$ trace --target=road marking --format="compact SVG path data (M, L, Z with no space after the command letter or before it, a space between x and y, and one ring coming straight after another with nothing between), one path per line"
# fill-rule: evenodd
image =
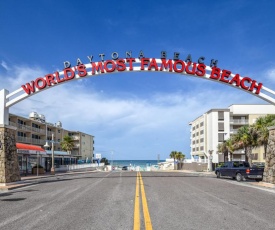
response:
M136 187L135 201L134 216L134 228L132 229L136 230L140 230L140 214L139 201L140 203L139 196L139 176L137 172Z
M144 217L145 227L146 230L152 230L152 225L150 216L148 207L147 202L144 186L141 174L140 173L139 171L140 183L141 189L142 201Z
M141 191L141 197L143 209L144 219L145 230L153 230L150 216L147 201L144 186L141 174L140 172L137 172L136 189L135 199L134 216L134 225L133 229L136 230L140 230L140 189Z

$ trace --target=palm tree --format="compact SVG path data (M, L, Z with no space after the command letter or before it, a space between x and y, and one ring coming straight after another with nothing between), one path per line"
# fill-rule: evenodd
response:
M177 155L177 151L172 151L169 156L171 156L169 157L174 159L174 171L176 168L175 162Z
M269 132L268 127L273 126L275 125L275 116L274 114L270 114L263 117L259 117L256 121L255 124L255 128L257 132L258 136L258 145L263 145L264 147L264 159L266 156L267 148L268 144Z
M180 164L179 170L180 169L182 169L182 162L185 158L185 154L184 154L181 152L177 152L176 155L176 159L179 160Z
M71 136L66 135L65 137L64 135L63 141L59 144L61 144L61 148L69 153L71 150L72 152L72 150L74 146L74 142Z
M252 149L257 146L257 133L254 125L250 126L246 125L238 129L238 131L236 135L234 135L234 145L233 145L235 149L239 149L243 148L245 153L245 160L249 162L251 165L252 161Z

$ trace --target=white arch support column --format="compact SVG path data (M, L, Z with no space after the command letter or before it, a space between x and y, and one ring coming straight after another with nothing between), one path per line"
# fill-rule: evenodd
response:
M9 93L9 91L5 89L2 89L0 92L0 125L9 125L9 109L10 108L6 107L7 100L7 96Z

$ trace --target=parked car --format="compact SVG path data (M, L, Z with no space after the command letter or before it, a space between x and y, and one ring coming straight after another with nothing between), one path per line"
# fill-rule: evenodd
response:
M226 177L230 177L237 180L239 182L246 179L254 179L257 181L261 181L263 177L263 174L264 168L256 167L255 166L251 167L250 166L248 162L242 161L234 161L230 162L226 162L224 163L219 167L215 169L215 173L218 179L219 178L224 176Z
M128 170L128 166L124 166L123 165L122 170Z

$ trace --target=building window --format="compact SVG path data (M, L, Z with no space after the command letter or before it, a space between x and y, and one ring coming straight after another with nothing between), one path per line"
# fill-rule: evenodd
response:
M218 123L218 131L224 131L224 123Z
M197 124L196 127L197 128L200 126Z
M196 140L196 143L199 143L199 140Z
M62 131L58 130L58 134L59 133Z
M195 149L195 148L193 148L192 150L194 153Z
M224 120L224 112L223 111L219 111L218 114L218 120Z
M204 150L204 146L202 146L201 145L200 150Z
M224 133L218 133L218 142L223 142L224 140Z
M204 122L201 122L200 125L201 128L204 124Z
M204 130L201 130L200 133L201 135L204 134Z
M199 134L199 132L197 132L196 135L197 137Z
M196 147L196 151L199 151L199 147Z
M202 138L201 137L200 142L203 142L204 140L204 138Z
M195 137L195 133L194 132L193 137Z
M192 130L195 130L195 126L194 127L193 125Z
M192 144L193 142L193 146L195 144L195 140L193 140Z

